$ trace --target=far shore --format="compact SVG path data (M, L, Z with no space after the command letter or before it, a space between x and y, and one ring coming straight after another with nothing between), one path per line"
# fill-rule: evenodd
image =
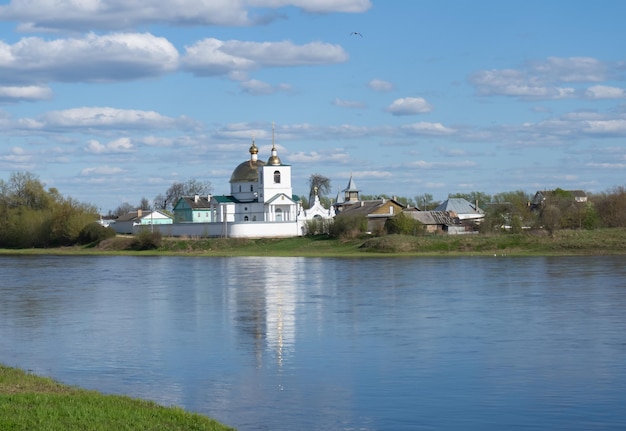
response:
M473 256L577 256L604 255L626 255L626 228L591 230L562 230L549 234L543 231L532 231L517 233L411 236L402 235L366 236L350 239L331 238L325 235L269 239L208 238L160 238L154 248L133 251L131 244L134 238L127 236L117 236L96 245L54 248L0 249L0 255L123 255L146 256L217 256L334 257L392 257Z

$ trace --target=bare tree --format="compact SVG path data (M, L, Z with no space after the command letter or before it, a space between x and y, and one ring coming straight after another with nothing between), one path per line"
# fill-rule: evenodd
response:
M155 197L155 204L162 209L172 209L181 197L198 195L207 195L212 193L213 188L210 181L200 181L195 179L191 179L183 183L177 182L172 184L165 193L165 195L160 194Z
M331 183L329 178L317 173L311 175L309 179L309 185L310 189L309 194L309 206L313 204L314 198L316 194L321 197L331 192Z

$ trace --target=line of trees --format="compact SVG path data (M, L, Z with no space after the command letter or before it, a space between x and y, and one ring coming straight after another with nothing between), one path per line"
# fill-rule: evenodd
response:
M89 224L95 222L98 218L98 212L95 206L79 202L72 198L62 196L56 188L48 188L34 175L30 173L13 173L7 181L0 179L0 247L10 248L46 247L71 245L78 242L81 231Z

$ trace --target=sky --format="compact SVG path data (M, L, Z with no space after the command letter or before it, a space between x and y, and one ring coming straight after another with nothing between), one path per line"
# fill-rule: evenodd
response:
M250 157L248 150L254 138L262 160L269 159L273 134L281 162L291 165L294 194L308 197L308 180L313 173L330 178L332 199L347 186L351 175L362 194L413 197L426 194L443 201L449 194L479 192L490 194L521 190L530 193L557 188L601 192L626 184L626 25L626 2L620 0L552 2L543 0L457 0L140 0L0 0L0 178L6 181L13 172L29 172L64 195L95 206L105 213L124 203L136 204L164 193L174 182L211 181L214 194L229 194L229 178L236 166Z

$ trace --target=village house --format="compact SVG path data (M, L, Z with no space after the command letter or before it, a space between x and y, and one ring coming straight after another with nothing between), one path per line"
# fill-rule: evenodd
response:
M119 217L112 223L109 226L113 228L117 233L124 234L128 234L136 232L140 228L148 226L172 225L173 221L172 217L163 211L159 210L144 210L138 209L137 211L133 211Z

